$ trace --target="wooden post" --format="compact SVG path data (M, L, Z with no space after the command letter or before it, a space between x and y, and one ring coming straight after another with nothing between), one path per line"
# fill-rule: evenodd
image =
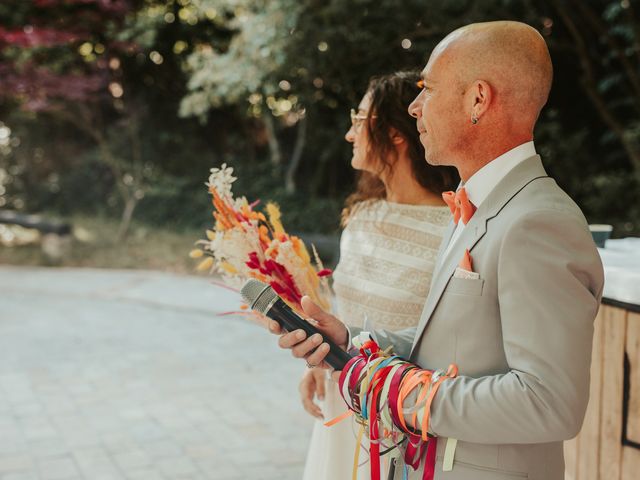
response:
M603 378L603 370L604 338L607 306L602 304L594 324L594 335L591 366L590 396L583 426L578 439L577 446L575 473L574 478L578 480L599 480L601 427Z
M626 352L629 362L629 391L628 414L626 421L626 440L634 445L632 446L628 445L623 447L622 458L622 480L632 480L640 477L640 449L636 447L640 446L640 314L629 312L627 319Z
M604 332L602 378L602 400L601 409L600 466L599 471L601 480L622 480L621 474L622 454L622 414L623 392L623 371L627 315L627 311L616 307L606 306L604 313Z

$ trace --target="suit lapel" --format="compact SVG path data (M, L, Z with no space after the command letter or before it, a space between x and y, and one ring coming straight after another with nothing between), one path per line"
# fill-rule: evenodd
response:
M477 211L459 236L455 244L440 261L440 266L434 274L429 293L418 326L412 349L415 347L431 316L436 307L449 280L462 258L464 252L467 248L471 251L475 245L482 237L486 232L486 218L481 218ZM439 255L445 254L443 249Z
M480 206L462 232L452 247L445 255L446 249L456 226L452 221L446 234L447 240L442 242L438 255L436 271L434 273L429 293L417 329L412 348L412 354L429 322L436 307L450 279L463 256L465 249L471 251L487 232L489 221L500 213L502 209L516 194L535 179L548 177L537 154L524 161L507 174L498 184Z
M432 280L436 277L437 272L442 264L444 252L445 252L458 225L451 220L441 242L436 258Z

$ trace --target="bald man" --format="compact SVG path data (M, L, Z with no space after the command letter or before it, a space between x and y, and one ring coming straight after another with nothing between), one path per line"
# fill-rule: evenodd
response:
M464 203L465 193L470 203L457 223L452 223L442 243L429 294L418 328L397 333L375 331L382 348L392 344L396 352L424 368L435 370L458 364L460 376L443 382L432 404L430 433L438 437L435 478L457 480L500 480L526 478L533 480L562 480L564 476L563 442L579 432L588 400L593 321L597 313L603 286L602 266L582 212L546 173L533 143L533 128L547 99L552 79L552 67L545 41L535 29L519 22L493 22L466 26L451 33L436 47L423 71L424 88L409 108L416 121L429 164L456 166L463 181L455 199ZM281 336L280 345L313 365L321 363L328 349L321 339L294 332ZM322 332L344 346L359 330L348 331L338 320L304 299L305 312L318 321ZM403 478L404 464L397 464L394 478ZM410 478L422 478L422 469L408 472Z

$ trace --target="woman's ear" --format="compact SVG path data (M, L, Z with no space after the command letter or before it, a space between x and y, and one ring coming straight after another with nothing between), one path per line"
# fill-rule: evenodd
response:
M397 146L402 144L406 142L406 140L395 128L391 127L389 132L390 138L393 144Z

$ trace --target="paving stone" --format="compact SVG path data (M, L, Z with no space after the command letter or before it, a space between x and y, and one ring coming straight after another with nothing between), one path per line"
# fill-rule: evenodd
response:
M121 431L123 432L110 433L102 436L101 441L109 453L116 454L131 451L139 448L139 443L129 436L129 432Z
M222 463L216 460L196 460L196 463L206 478L218 480L217 479L239 477L243 475L237 466L228 462Z
M240 318L216 317L215 312L236 309L239 299L227 291L213 287L206 278L164 274L155 272L0 267L3 316L0 331L3 344L0 357L0 480L232 480L252 478L300 479L312 421L304 413L298 401L297 380L303 367L279 349L263 330ZM239 349L238 345L251 345L251 350ZM251 447L251 456L242 454Z
M26 449L26 443L22 439L18 440L15 440L8 438L0 438L0 458L24 453ZM2 433L3 437L5 432L3 430Z
M33 467L32 462L30 458L27 454L19 454L13 455L0 456L0 474L10 473L17 472L23 472L27 471Z
M109 470L107 471L94 471L84 475L83 479L90 480L126 480L126 477L121 473L114 471Z
M209 442L205 443L198 443L184 446L184 454L193 459L206 459L223 461L226 457L226 453L223 453L221 449L216 447Z
M68 454L69 450L68 446L57 438L51 438L49 439L30 441L25 447L32 457L43 458L64 456L62 455Z
M118 454L113 456L114 461L123 471L127 471L133 469L150 466L151 462L150 458L142 451L129 451L129 452Z
M0 480L40 480L37 474L30 472L24 472L22 473L16 473L0 474Z
M174 458L163 459L156 462L156 466L162 473L170 478L173 478L180 475L186 475L199 472L195 463L186 457Z
M152 468L146 468L142 469L136 469L124 472L127 480L166 480L167 477L165 477L160 473L156 470Z
M179 456L184 454L182 446L173 439L165 439L161 440L157 440L145 442L140 445L141 449L145 451L151 458L163 458Z
M68 457L62 457L58 458L54 458L38 461L38 467L40 475L43 480L69 480L77 478L80 473L73 459Z

